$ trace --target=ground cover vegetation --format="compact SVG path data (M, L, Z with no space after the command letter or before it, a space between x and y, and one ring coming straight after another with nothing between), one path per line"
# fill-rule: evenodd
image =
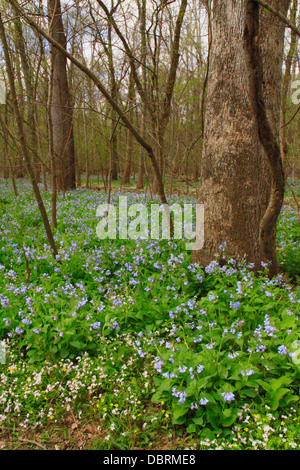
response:
M205 268L191 262L191 253L185 250L185 240L99 240L96 235L96 208L108 198L104 192L81 190L58 195L58 222L54 234L60 255L54 260L29 183L18 181L18 197L14 195L11 185L2 179L0 190L1 235L0 246L0 338L5 346L5 361L0 366L0 447L15 448L154 449L299 449L300 424L299 395L300 278L299 230L296 212L291 203L284 205L278 224L278 256L281 274L270 280L263 265L259 276L254 275L249 265L226 258L226 239L212 263ZM149 205L158 199L128 191L128 204L140 202ZM196 204L196 199L173 195L169 202ZM50 193L41 189L46 208L50 210ZM111 202L117 205L119 191L113 191Z

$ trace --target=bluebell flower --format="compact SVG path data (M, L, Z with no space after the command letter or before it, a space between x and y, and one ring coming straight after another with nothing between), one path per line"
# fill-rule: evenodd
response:
M233 401L235 400L235 396L232 392L226 391L228 392L224 392L221 394L225 402L226 401Z
M237 352L233 352L235 353L230 353L228 354L228 358L233 359L238 356L239 356L239 353Z
M239 301L238 301L234 303L230 302L230 308L236 309L237 310L239 309L241 304L240 303Z
M179 395L179 401L177 402L181 403L184 403L186 400L187 393L185 392L180 392Z
M142 350L141 349L140 347L138 350L138 353L140 357L144 357L145 356Z
M209 403L209 400L206 398L204 397L200 399L200 403L203 407L204 406L208 403Z
M25 331L24 330L18 327L15 328L16 333L21 334Z
M253 369L249 369L251 370L242 370L241 373L242 376L250 376L254 374L254 373Z
M279 346L278 349L278 353L281 355L285 355L287 354L287 350L286 346L282 345L283 346Z
M158 357L156 357L155 360L154 368L158 371L157 372L161 373L162 371L162 367L164 364L164 362Z

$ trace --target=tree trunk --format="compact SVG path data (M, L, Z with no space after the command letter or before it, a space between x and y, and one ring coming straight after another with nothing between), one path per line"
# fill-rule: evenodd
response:
M25 48L25 43L22 26L20 18L20 15L16 9L14 9L14 15L15 45L20 57L20 64L22 69L24 80L26 95L26 117L30 130L30 144L32 151L32 163L37 181L40 181L40 162L39 160L40 156L38 152L38 142L35 115L35 102L34 89L32 77L32 73Z
M286 169L288 165L287 166L286 157L288 153L288 149L286 139L286 104L288 91L291 80L291 71L292 63L295 53L297 50L297 34L293 31L291 31L291 35L290 46L285 62L285 71L283 79L282 87L281 104L281 109L280 138L281 152L284 163ZM298 0L293 0L291 11L291 21L296 24L298 5Z
M127 129L127 143L126 158L123 178L121 184L126 185L130 184L130 178L132 162L133 144L133 137L131 133ZM128 98L129 114L130 120L133 120L133 107L135 94L134 85L134 79L131 73L129 84Z
M67 60L65 54L51 45L51 59L53 68L51 113L53 134L53 149L56 159L57 185L57 189L62 191L71 190L76 188L75 162L75 154L73 130L72 101L69 89L67 75ZM53 38L66 49L66 39L63 24L60 0L48 0L48 9L51 20L50 21L49 29Z
M223 241L227 243L226 255L235 259L244 258L248 262L253 264L256 270L260 270L262 261L267 262L263 248L260 242L260 224L268 206L271 188L271 174L267 159L259 137L257 121L250 104L246 56L243 46L243 36L246 17L246 0L221 0L214 2L213 19L213 39L208 87L199 203L205 204L205 240L203 250L193 252L193 259L205 266L214 260ZM264 68L264 84L263 93L270 126L275 136L279 136L280 110L280 95L285 25L277 18L261 9L259 44ZM276 240L273 232L273 237L269 239L270 252L274 253ZM280 7L283 13L287 12L289 0L280 1ZM278 0L272 0L272 4L278 6Z
M139 11L139 22L141 42L141 55L142 77L142 85L146 96L148 95L147 88L147 71L146 67L147 63L147 45L146 26L146 22L147 0L142 0L141 3L138 3ZM140 190L143 189L144 185L145 159L145 150L141 146L140 150L138 171L137 184L136 190ZM147 105L144 99L142 102L141 115L141 134L146 141L146 131L147 109Z

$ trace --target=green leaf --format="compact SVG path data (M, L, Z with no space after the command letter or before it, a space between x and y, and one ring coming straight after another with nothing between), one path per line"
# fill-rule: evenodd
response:
M185 416L189 410L189 407L182 407L176 406L173 411L173 424L184 424L185 420L186 420L186 416Z
M240 411L236 408L230 408L224 410L221 417L221 425L225 427L228 427L232 425L236 420L238 415L238 411Z
M293 316L285 319L281 322L280 323L279 327L281 330L286 329L288 329L292 327L295 323L295 319Z
M290 390L286 388L282 388L282 389L276 391L272 397L270 404L271 410L274 411L279 407L279 403L282 397L287 394Z
M276 391L282 387L283 385L287 385L291 383L293 379L287 376L283 376L277 379L273 379L271 382L270 380L270 391L272 392Z
M269 383L266 382L260 379L258 379L257 378L256 383L259 385L266 391L268 391L266 392L270 391L270 387Z
M197 428L196 424L192 423L187 427L187 433L192 434L197 432Z
M69 353L68 349L64 347L60 350L60 354L63 359L67 358L67 357Z
M196 416L193 420L193 422L197 425L202 426L204 421L203 422L203 417L201 416L197 417Z
M254 398L258 393L255 389L251 388L247 388L245 387L239 391L239 395L242 397L247 397Z
M77 349L82 349L83 347L83 343L77 340L73 341L70 341L70 345Z

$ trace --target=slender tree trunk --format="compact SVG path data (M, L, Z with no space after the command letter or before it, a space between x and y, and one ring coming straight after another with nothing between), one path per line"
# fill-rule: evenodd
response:
M31 163L26 140L23 124L23 121L19 111L13 71L8 47L3 23L1 13L0 14L0 41L1 39L5 60L6 68L10 89L12 101L16 119L18 131L21 152L25 162L26 168L32 184L33 190L43 222L48 240L54 256L58 255L57 249L49 222L47 214L39 189Z
M146 26L146 22L147 0L141 0L141 3L139 3L139 20L140 26L141 48L141 56L142 78L142 86L145 91L145 95L148 96L147 89L147 71L146 67L147 55L147 47ZM137 190L143 189L144 185L145 159L145 151L143 147L141 147L140 150L138 171L137 184ZM142 102L141 117L141 134L146 141L146 131L147 109L147 105L144 98Z
M48 150L50 166L50 175L51 197L51 223L52 231L57 225L57 184L56 163L56 159L54 154L53 143L53 138L52 115L51 111L52 95L53 69L53 63L50 66L50 79L48 85L47 113L47 119L48 141Z
M38 182L40 179L40 165L37 141L37 134L35 118L35 102L34 89L32 77L32 71L28 59L25 47L25 43L22 26L19 13L14 8L14 18L15 40L16 48L20 57L20 62L24 79L27 100L26 101L26 117L28 125L30 129L30 145L33 151L32 154L32 165Z
M130 184L130 179L132 162L133 144L133 137L131 133L127 129L127 141L126 158L123 178L122 180L122 184L126 185ZM134 85L134 80L132 74L130 74L129 84L128 99L129 113L129 117L132 122L133 118L133 114L134 116L133 107L135 94Z

